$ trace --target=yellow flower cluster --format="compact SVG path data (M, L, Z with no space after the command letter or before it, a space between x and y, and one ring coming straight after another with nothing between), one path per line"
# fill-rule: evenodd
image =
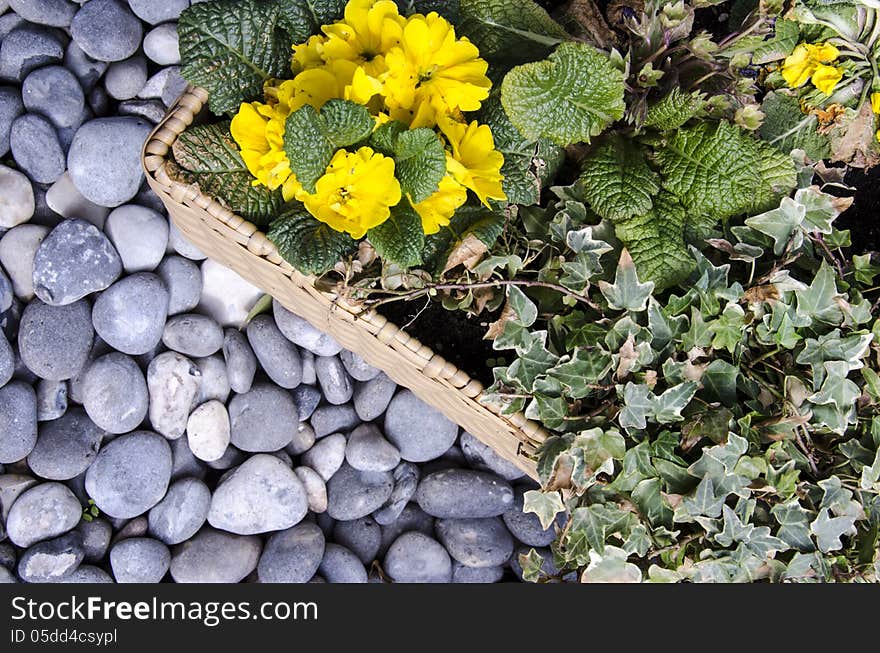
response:
M830 65L839 57L839 50L831 44L810 44L802 43L784 60L781 71L783 77L789 87L796 88L804 85L808 80L812 82L814 86L825 94L829 96L844 74L839 66Z
M871 107L874 114L880 116L880 92L872 92L870 97ZM879 128L875 134L876 141L880 142L880 130Z
M378 125L396 119L411 128L426 127L435 129L447 148L447 171L435 193L413 206L420 216L425 234L436 233L466 201L468 188L484 203L507 199L502 189L503 154L496 150L490 127L465 120L462 113L479 109L492 84L486 74L488 65L468 38L456 38L454 26L435 12L403 17L392 0L349 0L341 21L322 27L322 33L293 46L293 79L266 83L266 102L244 103L232 121L231 131L249 171L256 177L255 183L274 189L281 187L285 201L297 198L317 219L358 239L390 216L390 208L402 199L400 186L394 175L394 161L364 146L354 153L338 151L312 194L305 191L292 172L282 146L286 117L306 104L318 109L331 98L341 98L367 106Z

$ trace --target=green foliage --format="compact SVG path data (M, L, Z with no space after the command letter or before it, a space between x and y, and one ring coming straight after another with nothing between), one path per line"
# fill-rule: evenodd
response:
M347 0L276 0L280 14L280 24L287 32L290 43L303 43L312 35L319 32L322 25L330 23L342 18Z
M391 208L391 215L385 222L369 230L367 234L368 239L382 259L390 263L394 263L404 268L413 267L421 263L425 242L425 238L420 218L407 200L402 200L399 204Z
M645 126L655 128L661 131L669 131L677 129L696 116L706 103L703 94L697 91L687 94L681 91L677 86L657 102L649 107L646 115Z
M460 0L460 19L457 24L457 32L479 45L481 55L489 60L515 63L544 58L554 46L569 37L565 30L550 17L545 10L531 0Z
M263 83L270 79L283 77L289 73L290 55L290 41L281 26L280 6L266 0L219 0L214 2L195 4L182 12L178 25L182 65L181 73L188 82L206 88L210 95L209 102L213 112L219 114L235 111L242 102L254 100L262 96Z
M596 145L581 163L581 180L585 198L593 210L602 217L616 222L650 211L653 205L652 197L660 190L660 178L648 165L644 149L636 142L617 135L612 135Z
M818 132L818 121L815 115L804 116L801 112L797 97L779 91L768 93L760 107L766 116L760 128L759 136L784 153L788 153L795 149L802 149L811 160L817 161L830 157L830 140L827 136Z
M613 122L621 118L625 110L623 73L612 64L607 55L587 44L564 42L547 59L515 67L506 75L502 84L502 103L511 121L524 136L530 139L547 138L561 146L579 142L589 142Z
M395 174L400 183L402 192L415 203L421 202L437 190L440 181L446 173L446 161L444 147L434 130L427 128L408 129L401 123L392 120L376 130L369 140L382 153L395 158Z
M332 229L327 225L318 221L304 210L293 209L281 216L272 223L267 234L268 239L276 245L280 255L299 271L307 274L324 272L333 268L342 259L356 250L357 243L346 234Z
M221 199L231 210L258 225L264 225L276 216L282 204L281 190L271 191L263 186L253 186L253 178L247 169L229 132L229 121L219 123L202 125L186 130L175 142L172 148L178 178L184 182L198 184L202 192Z

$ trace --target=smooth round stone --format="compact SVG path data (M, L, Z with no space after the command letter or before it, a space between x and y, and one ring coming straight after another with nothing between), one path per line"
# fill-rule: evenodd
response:
M57 419L66 413L68 406L68 387L66 381L59 381L40 379L36 387L37 409L37 418L39 422L51 421ZM2 373L0 373L0 381L2 381ZM2 342L0 342L0 349L2 349Z
M394 488L390 497L382 507L372 515L380 525L387 525L393 523L400 515L416 492L420 478L420 471L418 467L411 463L403 461L393 470Z
M387 472L361 472L344 463L340 468L327 482L328 504L327 512L333 519L345 521L364 517L381 507L390 496L393 489L393 476Z
M392 543L403 533L410 531L417 531L430 537L434 537L434 519L419 508L417 504L411 502L404 509L396 520L389 524L381 525L382 531L382 545L379 553L382 557Z
M348 439L345 454L346 460L353 468L363 471L381 472L393 470L400 462L400 453L397 448L385 439L377 427L372 424L362 424L352 431Z
M330 405L324 405L317 408L312 415L310 421L317 438L322 438L330 434L344 431L348 431L358 425L361 421L351 405L344 405L340 406Z
M195 457L192 453L185 438L182 437L175 440L170 440L169 444L172 450L172 480L178 480L187 477L193 477L201 480L204 479L208 471L206 465Z
M246 337L237 329L227 328L224 332L223 354L225 359L230 387L234 392L241 394L248 392L252 386L257 367L257 359Z
M175 23L164 23L154 28L144 37L143 46L144 52L149 59L161 66L180 64L180 54L178 40L178 31Z
M333 533L333 541L351 550L367 566L374 561L381 546L382 539L381 526L368 516L360 519L336 522Z
M190 3L189 0L128 0L129 5L134 14L146 22L154 25L168 21L176 21L179 17L182 11L188 7Z
M317 472L325 482L330 480L344 464L346 440L344 435L338 433L322 439L306 451L302 456L302 462Z
M24 107L19 90L16 88L8 86L0 86L0 156L5 156L9 151L10 143L9 141L12 124L17 117L24 113ZM2 44L0 44L0 51L2 51Z
M62 45L58 38L45 28L31 25L24 24L13 29L0 42L0 77L9 80L22 81L28 73L40 67L55 63L61 62L64 52Z
M78 8L77 4L66 0L7 0L8 4L13 11L29 22L58 27L65 27L69 26Z
M114 540L116 542L126 539L131 538L143 537L147 534L148 526L148 521L145 515L141 515L133 519L117 519L113 520L113 525L118 529Z
M199 310L213 318L224 327L230 326L239 327L244 323L250 310L262 295L262 291L231 270L208 258L201 266L203 287Z
M25 79L22 85L22 100L28 111L44 115L57 128L71 127L77 124L85 108L85 97L79 81L72 73L62 66L47 66L33 71Z
M170 572L176 583L238 583L255 569L259 561L262 545L261 540L255 536L241 536L219 531L206 527L191 539L177 546L173 551Z
M74 572L82 561L84 556L81 536L75 532L66 534L52 540L37 543L28 549L20 558L17 570L19 575L24 582L31 583L42 583L53 582L63 578Z
M145 431L139 431L119 436L104 446L86 473L85 489L101 511L112 517L131 518L142 514L157 504L164 496L169 484L172 466L171 450L166 440L157 434Z
M258 578L261 583L306 583L314 576L323 559L325 548L325 536L317 525L306 522L273 534L266 543L257 567Z
M81 565L71 573L53 582L63 584L73 584L77 583L88 584L110 584L114 583L113 579L101 568L91 565Z
M182 436L185 431L192 404L199 390L201 374L197 366L189 359L175 352L164 352L152 360L147 369L147 385L150 399L149 412L150 422L155 430L169 439L176 439Z
M219 401L213 400L201 405L190 414L187 423L186 430L189 447L195 456L201 460L210 461L216 460L222 457L230 442L230 432L229 417L225 405Z
M500 515L512 508L514 504L514 493L510 484L494 474L464 469L446 469L429 474L420 481L416 494L416 500L423 510L434 517L445 518L485 518Z
M108 63L96 60L90 57L77 45L75 41L71 40L68 44L64 54L64 66L76 76L80 83L84 91L90 91L108 68Z
M295 525L305 517L308 507L305 489L296 474L275 456L264 454L257 454L248 459L223 479L214 492L207 520L215 528L243 535L262 533L285 529Z
M302 384L314 385L317 384L317 376L314 365L315 355L311 352L305 349L301 349L300 354L302 361L303 372L302 373Z
M116 207L129 201L136 195L145 176L140 161L141 148L152 128L146 120L130 117L112 117L95 119L85 123L77 130L70 147L67 162L72 181L82 195L96 204L108 207ZM104 0L91 0L88 6Z
M322 398L321 392L313 386L302 384L292 391L293 398L298 407L299 417L301 422L309 419L312 415L320 403Z
M129 273L155 270L162 260L166 251L168 239L168 222L164 216L149 208L131 204L117 207L107 217L104 230L119 254L124 270Z
M82 536L85 562L98 562L103 559L109 547L113 533L112 525L104 519L100 518L96 518L89 521L81 520L76 527L76 531Z
M468 567L456 561L453 565L452 582L462 584L488 584L500 582L504 575L504 566L478 568Z
M44 184L52 184L65 172L65 155L58 138L58 135L51 123L43 117L34 113L28 113L15 119L10 130L10 149L17 164L33 181Z
M21 358L28 369L41 378L52 380L64 380L74 377L84 366L88 360L94 336L88 300L81 300L62 306L51 306L38 299L33 299L24 310L19 328L18 341Z
M89 0L75 15L70 26L71 37L88 55L97 60L109 62L123 60L135 53L140 45L143 34L141 23L128 7L116 0Z
M23 492L37 484L38 482L35 478L22 474L6 473L0 475L0 523L5 523L12 505Z
M257 383L246 393L234 395L229 404L229 410L231 429L231 442L239 449L250 452L272 452L283 448L290 443L299 423L297 408L288 392L271 384Z
M10 229L31 219L35 210L35 199L32 185L28 177L18 171L0 164L0 229Z
M31 224L23 224L9 230L0 239L0 264L5 270L12 284L14 294L23 301L29 301L34 297L33 280L33 258L41 242L50 231L46 226Z
M61 483L49 482L33 486L21 493L10 508L6 522L7 535L12 542L19 547L26 548L37 542L58 536L74 528L80 520L82 513L82 506L71 490Z
M198 266L189 260L178 256L167 256L158 266L156 273L163 281L169 293L168 315L174 315L191 311L198 305L202 287L201 273Z
M55 213L66 218L82 218L93 224L100 229L104 226L109 209L105 207L98 206L81 195L74 185L67 171L45 192L45 204Z
M315 361L315 369L318 382L328 403L336 405L345 404L351 400L353 393L353 387L352 380L338 357L316 356Z
M148 353L160 343L167 315L168 293L162 280L157 276L151 273L142 272L133 274L118 281L111 286L96 299L92 313L92 318L95 330L108 345L117 350L130 355L140 355Z
M137 537L123 540L116 544L110 551L110 563L116 583L159 583L170 568L171 556L169 549L164 543L152 538Z
M222 348L224 337L223 331L218 323L209 317L195 313L176 315L168 319L164 329L162 340L168 348L188 356L197 357L209 356Z
M161 122L167 112L165 105L160 100L126 100L119 103L118 108L119 115L127 115L141 117L155 124Z
M96 226L82 219L70 219L62 222L52 230L41 243L35 255L33 277L35 294L47 304L58 306L72 303L90 294L107 288L122 274L122 265L119 255L111 243Z
M148 512L149 533L168 545L178 544L194 536L206 521L211 502L211 493L207 486L196 478L188 477L175 481L170 485L164 498Z
M193 261L201 261L206 259L206 255L182 233L172 220L169 225L169 245L172 250L181 256ZM216 265L221 267L220 264Z
M397 384L383 373L368 381L355 383L353 395L353 405L357 414L362 421L369 422L377 419L386 411L397 389Z
M104 84L108 94L116 100L127 100L136 97L145 84L148 76L147 63L143 56L135 55L127 59L110 64L104 78Z
M140 368L132 358L124 354L115 352L99 358L92 362L84 378L83 393L83 405L90 418L99 426L110 433L117 434L126 433L135 429L142 423L147 414L149 403L147 384Z
M381 370L369 364L357 354L348 350L344 350L338 355L349 374L354 380L363 382L371 380L380 374Z
M309 466L299 466L293 470L302 483L306 491L308 506L310 511L319 514L326 511L328 502L326 486L325 482L321 476Z
M315 328L306 320L293 313L280 304L277 300L273 300L273 314L278 328L286 338L297 345L310 351L317 356L334 356L342 351L342 346L331 336Z
M385 554L384 563L384 570L395 583L449 583L452 578L452 562L448 553L436 540L418 532L406 532L396 539Z
M556 539L556 529L553 524L547 529L543 528L536 514L523 512L524 488L516 487L515 502L511 510L504 513L502 517L506 526L516 539L526 545L536 547L547 547ZM562 515L557 517L556 523L563 526Z
M308 423L301 423L298 426L296 431L290 443L285 447L285 451L290 455L295 456L300 455L306 452L315 444L316 440L314 431Z
M12 379L15 369L15 354L4 333L0 330L0 387L2 387Z
M365 567L353 552L343 546L333 543L326 543L323 558L317 570L328 583L367 583L368 579Z
M410 390L404 389L397 393L391 401L385 415L385 437L398 448L403 459L412 462L425 462L440 457L452 446L458 436L458 426L439 412L414 395Z
M171 106L186 89L188 85L186 79L182 76L180 66L169 66L163 68L149 79L142 90L137 96L141 99L156 99L166 106Z
M492 472L509 481L515 480L524 476L524 472L515 465L502 457L488 445L479 440L465 430L460 436L459 443L462 451L470 466L478 470Z
M439 519L435 525L437 536L452 557L465 566L479 568L500 566L508 561L514 551L514 540L501 519L496 517L481 519Z
M40 477L51 480L69 480L85 472L95 458L100 448L105 432L88 417L82 409L74 408L58 419L44 423L40 426L36 444L28 456L28 464L31 470Z
M195 362L201 374L201 381L199 391L194 405L198 406L212 400L225 404L231 392L225 361L221 355L215 354L209 357L197 358Z
M271 316L263 314L255 317L247 326L247 338L260 365L272 381L281 386L289 389L297 387L302 382L302 366L299 352L296 346L283 336Z

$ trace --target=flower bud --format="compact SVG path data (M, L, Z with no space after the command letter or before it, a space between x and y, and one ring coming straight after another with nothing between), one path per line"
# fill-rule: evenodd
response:
M757 130L761 125L766 115L760 110L760 106L756 104L749 104L738 109L735 114L734 120L737 125L744 129L751 131Z

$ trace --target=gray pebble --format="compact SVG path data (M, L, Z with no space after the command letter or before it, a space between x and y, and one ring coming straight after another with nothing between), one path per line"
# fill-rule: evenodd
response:
M194 536L206 521L211 502L211 493L207 486L201 481L195 478L188 477L175 481L170 485L164 498L148 512L149 533L168 545L178 544Z
M22 85L22 100L28 111L44 115L57 128L71 127L77 125L85 107L85 97L79 81L72 73L62 66L48 66L32 71L25 79Z
M243 452L231 444L219 459L211 461L205 461L210 468L217 470L228 470L241 464L247 457Z
M384 505L373 514L374 519L381 525L389 525L397 520L417 490L420 477L420 469L415 465L404 460L393 470L394 488L389 498Z
M349 436L345 453L346 460L353 468L363 471L381 472L393 470L400 462L400 453L397 448L385 439L377 427L373 424L362 424L353 430Z
M132 204L117 207L108 215L104 228L106 233L119 255L124 270L129 273L155 270L162 260L167 249L169 228L167 219L159 213L149 208Z
M365 567L353 552L339 544L328 543L325 547L324 555L318 570L324 579L330 583L366 583L368 579Z
M107 520L100 518L95 518L90 521L81 520L75 529L82 537L84 553L84 561L94 563L100 562L105 556L110 544L112 536L112 526Z
M12 379L15 368L15 355L11 346L4 333L0 330L0 387L2 387Z
M40 67L61 62L64 54L63 46L57 37L48 30L44 28L26 24L17 26L6 34L0 44L0 78L21 82L30 72Z
M144 52L149 59L161 66L180 64L180 54L178 40L178 31L175 23L164 23L159 25L146 34L143 43Z
M354 380L362 382L368 381L374 378L380 374L381 370L369 364L357 354L347 350L343 350L339 355L341 360L349 374Z
M168 441L172 451L172 480L177 480L188 477L193 477L197 479L203 479L207 473L207 468L204 463L196 458L192 453L188 445L187 439L182 437L177 439Z
M219 531L206 527L191 539L174 548L170 568L171 575L177 583L238 583L254 570L258 563L262 547L261 540L255 536L241 536Z
M344 435L338 433L322 439L306 451L302 456L302 462L317 472L325 481L329 481L338 471L344 463L346 441Z
M5 523L12 505L19 496L25 491L39 482L29 475L10 473L2 473L0 476L0 522Z
M149 408L149 419L154 429L169 439L176 439L182 436L185 431L191 407L198 393L201 380L201 374L197 366L189 359L175 352L164 352L152 360L147 371L147 385L150 399Z
M131 99L120 102L117 108L119 114L125 116L139 117L147 120L156 125L163 120L167 111L165 106L160 100L149 100Z
M348 431L358 425L361 421L351 405L333 406L335 405L324 405L317 408L314 412L309 420L314 430L316 437L320 439L330 434L339 432Z
M342 346L329 335L313 327L309 322L293 313L280 304L277 300L273 300L273 312L277 326L286 338L297 345L306 349L318 356L334 356L342 350Z
M524 487L516 487L515 502L511 510L505 512L502 516L507 527L517 540L529 546L538 547L547 547L556 539L556 529L553 524L547 529L543 528L536 514L523 512L523 501ZM564 524L563 515L558 515L556 522L561 528Z
M74 572L52 582L64 584L80 583L85 584L110 584L115 583L108 573L98 567L91 565L80 565Z
M454 559L466 566L479 568L501 566L509 560L514 550L514 540L501 518L493 517L482 519L439 519L436 524L437 536Z
M149 403L147 383L141 370L132 358L119 352L113 352L97 359L90 365L83 381L83 405L91 420L101 428L113 434L126 433L135 429L143 422L147 414Z
M155 25L167 21L173 21L178 19L182 11L188 7L190 3L189 0L127 0L132 11L145 22Z
M306 522L276 533L269 538L264 548L256 570L261 583L306 583L314 576L323 559L325 547L325 538L320 528L315 524Z
M30 487L20 494L9 510L6 525L8 537L17 546L26 548L37 542L58 536L74 528L80 520L82 512L82 506L71 490L61 483L47 482Z
M41 378L53 380L66 380L76 375L84 366L88 359L94 335L90 314L90 309L87 299L63 306L51 306L38 299L33 299L25 309L20 323L18 341L21 358L28 369Z
M272 381L285 388L291 389L297 387L302 382L302 367L299 352L294 344L282 335L271 316L263 314L254 318L247 326L247 338L260 365Z
M298 407L299 418L301 422L306 421L310 418L319 404L322 398L321 392L313 386L302 384L292 391L293 398Z
M58 138L58 134L50 122L40 115L33 113L28 113L15 119L10 130L10 149L17 164L33 181L44 184L54 183L65 171L65 155Z
M168 315L174 315L191 311L198 305L202 287L201 271L197 265L188 259L178 256L169 256L163 259L156 270L156 274L162 279L169 293Z
M305 349L301 349L300 354L302 362L302 383L314 386L317 382L317 375L315 369L315 355L311 352Z
M67 0L6 0L11 9L24 19L31 22L50 26L61 27L69 26L77 10L77 5Z
M351 400L353 393L353 387L352 380L339 358L335 356L316 356L315 361L316 376L327 403L338 405L345 404Z
M462 452L471 467L479 470L492 472L509 481L515 480L524 476L524 472L515 465L502 457L489 446L464 430L461 435L459 441Z
M24 113L24 107L19 90L15 88L7 86L0 86L0 156L5 156L9 152L10 142L10 135L12 124L18 116ZM0 49L2 49L2 44L0 44Z
M402 458L411 462L424 462L440 457L452 446L458 436L458 426L439 412L414 395L410 390L404 389L397 393L391 401L386 413L384 423L386 436L399 450Z
M328 502L326 484L322 477L310 467L303 465L298 467L294 468L294 472L303 484L306 492L309 510L314 513L320 514L326 511ZM288 455L282 451L272 454L277 456L283 454Z
M235 392L241 394L248 392L252 386L257 367L257 361L252 349L246 338L239 330L232 328L227 328L224 332L223 353L226 364L230 387Z
M388 472L361 472L344 463L340 468L327 482L328 504L327 512L333 519L345 521L365 517L379 508L388 500L393 489L393 476Z
M257 383L248 392L234 395L229 405L232 444L244 451L253 452L272 452L283 448L290 443L299 423L296 405L288 392L271 384Z
M13 30L26 24L26 21L14 12L8 12L0 16L0 39L4 39ZM1 5L3 0L0 0Z
M448 553L436 540L418 532L406 532L396 539L385 554L384 563L384 570L395 583L449 583L452 578L452 562Z
M138 98L143 99L160 99L166 106L170 106L186 88L187 84L186 80L182 77L179 66L169 66L162 69L158 72L148 79L142 90L138 94Z
M477 568L465 566L456 561L453 566L452 582L462 584L488 584L500 582L504 575L504 567L500 566L494 567L487 567Z
M162 339L164 344L171 349L187 356L198 357L210 356L221 349L224 339L223 331L220 325L210 317L194 313L171 316L165 326Z
M300 455L306 452L315 444L316 440L314 431L308 423L301 422L298 426L290 443L285 447L285 451L290 455L295 456Z
M346 547L356 555L363 564L368 565L374 561L381 546L382 534L380 525L368 516L353 520L336 522L333 533L333 539L336 543Z
M55 420L64 415L68 407L68 385L66 381L40 379L36 387L37 409L37 418L39 422ZM2 373L0 373L0 381L2 381ZM0 349L2 349L2 342L0 342Z
M90 294L107 288L122 274L122 262L116 250L107 238L95 225L80 219L69 219L62 222L45 237L37 250L34 259L33 279L36 296L48 304L58 306L70 304Z
M230 394L231 390L225 361L219 353L211 356L196 359L195 362L201 374L201 380L199 392L193 405L197 406L209 401L215 400L225 404Z
M429 474L421 479L416 494L416 500L424 511L438 518L483 518L497 516L511 509L514 504L514 493L512 487L505 481L496 475L485 472L460 469L447 469Z
M108 62L98 61L90 57L77 45L75 41L71 40L66 49L64 55L64 66L76 76L80 83L83 90L88 91L92 90L97 82L108 68Z
M67 162L72 181L82 195L99 206L115 207L129 201L136 195L144 177L140 159L141 148L152 128L149 123L141 119L130 117L96 118L85 123L78 129L69 150ZM89 6L100 0L91 0Z
M86 97L87 104L95 116L99 117L106 116L110 109L110 99L103 86L96 85L88 91Z
M114 546L110 552L110 562L114 577L118 583L159 583L167 572L170 566L171 556L168 547L157 539L137 537L123 540Z
M170 479L172 464L171 451L166 440L157 434L145 431L138 431L115 438L101 449L97 457L86 473L86 489L101 511L112 517L129 518L140 515L156 505L165 495Z
M19 577L26 583L44 583L57 581L73 573L82 561L84 556L81 536L75 532L66 534L54 539L38 543L29 548L20 558L17 569Z
M69 480L85 472L94 460L106 433L88 417L81 408L73 408L59 419L41 424L36 444L28 456L28 465L34 473L43 478L51 480Z
M117 0L89 0L75 15L70 26L71 37L92 58L102 61L120 61L134 54L140 45L143 34L141 23L131 12L128 7Z
M44 237L50 232L46 226L31 224L21 224L6 232L0 239L0 262L12 284L15 296L22 301L29 301L34 297L33 282L33 258Z
M117 100L128 100L137 96L145 84L148 76L147 63L143 56L137 54L129 58L109 64L104 79L104 84L109 96Z
M93 203L81 195L71 181L69 173L65 172L46 192L45 201L48 208L57 215L70 218L81 218L90 222L100 229L104 226L109 209L105 207L101 207Z
M96 299L92 314L95 331L114 349L130 355L141 355L151 351L160 343L167 315L168 293L162 280L154 274L143 272L133 274L118 281L111 286Z

